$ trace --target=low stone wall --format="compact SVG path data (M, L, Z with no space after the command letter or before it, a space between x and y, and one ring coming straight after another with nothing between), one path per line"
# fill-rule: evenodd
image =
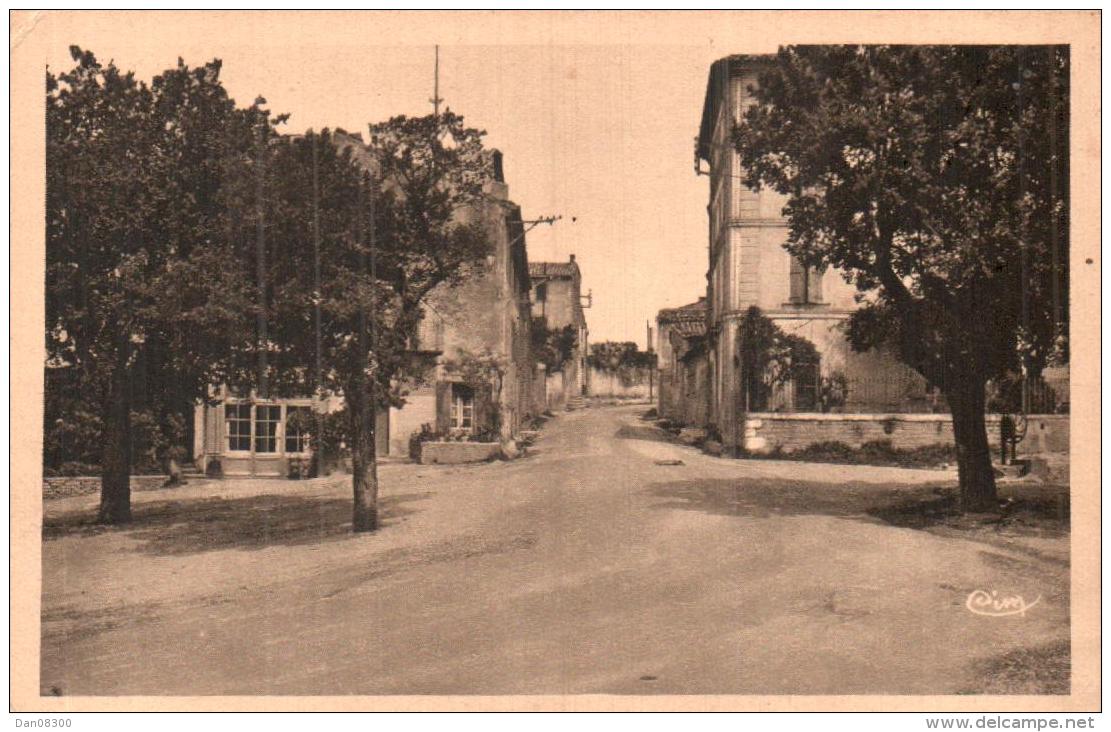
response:
M484 462L498 456L501 446L497 443L465 442L425 442L421 444L420 464L455 464Z
M656 377L649 368L630 369L626 374L629 382L623 381L620 374L591 367L589 373L590 395L598 397L649 399L650 383Z
M874 440L889 440L895 448L905 449L953 443L952 420L949 414L836 414L814 413L753 413L746 416L744 434L744 448L749 452L766 453L778 449L789 451L801 449L815 443L835 441L857 447ZM1027 438L1018 447L1019 454L1035 454L1053 452L1067 453L1069 449L1069 415L1033 415L1028 418ZM997 449L999 441L999 415L988 415L986 419L989 443Z
M81 495L95 494L100 491L100 476L59 476L59 477L43 477L43 499L50 499L63 498ZM168 479L166 475L144 475L130 477L130 486L132 491L148 491L162 488Z

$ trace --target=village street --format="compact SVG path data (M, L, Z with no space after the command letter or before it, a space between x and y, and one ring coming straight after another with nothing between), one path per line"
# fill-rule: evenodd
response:
M269 480L202 481L177 489L135 493L135 524L107 529L88 526L96 495L44 502L42 692L47 695L376 694L702 694L935 693L1067 691L1068 534L1014 535L935 524L903 506L939 499L939 485L953 486L956 472L717 459L665 441L640 407L582 409L550 419L531 455L513 462L454 467L382 465L384 526L376 535L350 535L349 475L309 481ZM996 618L970 612L965 602L976 589L1036 601L1027 611Z

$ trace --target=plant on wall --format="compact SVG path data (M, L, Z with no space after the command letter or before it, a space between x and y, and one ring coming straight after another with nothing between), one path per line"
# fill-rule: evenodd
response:
M501 405L501 395L508 364L505 358L488 350L474 352L464 349L460 349L456 358L444 362L444 371L448 377L471 388L478 399L482 400L482 395L488 394L489 404L480 405L476 403L476 415L482 414L484 418L476 420L476 429L473 436L479 441L494 441L499 438L502 424Z
M591 344L588 364L597 370L616 375L623 386L630 387L642 383L646 378L647 371L655 367L656 357L655 353L639 351L636 342L626 342L606 341Z
M755 306L750 306L740 323L740 338L742 358L742 369L748 406L751 411L766 411L774 389L796 379L812 376L820 357L814 345L806 338L786 332Z
M531 346L533 355L536 361L544 365L548 373L562 372L564 366L571 358L577 343L576 328L572 325L568 325L562 328L549 328L546 319L541 316L533 317L531 331Z

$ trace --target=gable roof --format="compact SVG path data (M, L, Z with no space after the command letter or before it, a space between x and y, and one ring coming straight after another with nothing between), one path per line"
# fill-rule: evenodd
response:
M703 321L705 320L707 310L705 297L700 297L697 301L681 306L674 308L661 309L658 313L657 321L661 323L673 323Z
M703 297L696 301L676 308L662 309L658 312L657 321L660 326L669 325L672 334L684 339L696 339L706 335L707 330L706 321L707 310L705 297Z
M558 277L574 278L578 273L578 268L576 263L572 262L529 262L529 274L531 278Z

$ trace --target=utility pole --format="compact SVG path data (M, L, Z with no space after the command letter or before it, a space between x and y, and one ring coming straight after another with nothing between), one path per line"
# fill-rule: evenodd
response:
M321 305L322 293L320 224L319 213L320 196L318 146L316 134L314 130L309 137L312 148L312 179L313 195L312 218L312 231L314 254L314 291L315 363L315 381L318 403L315 410L315 448L313 452L313 461L316 468L315 473L318 477L322 472L322 450L324 398L322 378L322 322Z
M646 353L653 354L653 331L651 326L651 322L646 320ZM655 363L649 363L649 396L650 402L653 398L654 390L654 383Z
M373 427L376 434L377 422L377 409L376 392L378 373L380 366L377 350L377 301L376 297L377 285L377 260L376 209L377 188L372 176L368 184L368 220L369 268L371 283L371 305L369 322L371 351L374 355L375 365L370 394L374 420Z
M257 318L258 372L257 396L265 400L268 395L268 325L267 321L266 282L267 269L266 260L265 219L265 158L267 150L267 121L263 115L260 126L256 162L256 246L258 313Z

